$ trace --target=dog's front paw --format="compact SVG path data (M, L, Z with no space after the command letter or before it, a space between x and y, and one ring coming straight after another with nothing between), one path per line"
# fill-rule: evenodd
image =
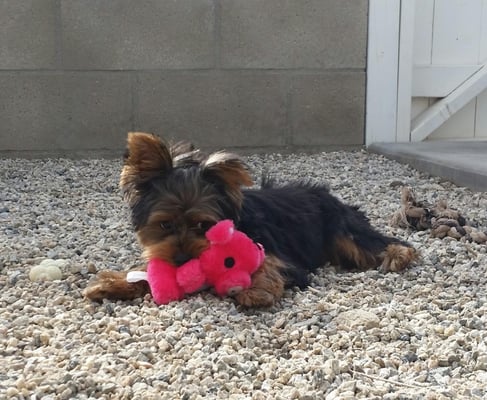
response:
M118 300L131 300L137 298L142 297L149 292L149 287L147 281L140 281L131 283L127 281L127 272L109 271L102 271L97 276L95 280L89 284L82 294L89 299L95 301L102 301L103 299Z
M282 297L284 290L284 279L281 273L284 264L275 256L267 255L262 265L251 277L252 282L250 288L241 291L235 295L235 298L238 303L246 307L269 307L273 305Z

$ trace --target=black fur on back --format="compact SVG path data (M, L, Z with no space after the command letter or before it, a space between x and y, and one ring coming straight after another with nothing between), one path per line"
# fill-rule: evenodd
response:
M334 260L333 246L336 238L344 237L353 239L356 244L374 254L379 254L388 244L401 241L384 236L371 227L365 214L354 207L345 204L331 194L326 186L298 182L279 187L268 181L260 190L244 190L244 201L237 227L254 240L261 243L266 251L277 256L286 263L286 275L288 286L295 285L301 287L308 286L308 274L329 261L336 261L346 267L355 267L351 261L346 259Z

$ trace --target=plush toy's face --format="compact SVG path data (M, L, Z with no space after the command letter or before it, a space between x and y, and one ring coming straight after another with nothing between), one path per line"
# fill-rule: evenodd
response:
M234 295L251 285L251 274L257 270L264 260L264 250L262 246L254 242L247 236L243 233L235 230L231 221L222 221L216 225L207 232L207 236L211 243L210 248L204 251L200 257L200 262L209 283L214 286L217 293L222 296L229 295Z

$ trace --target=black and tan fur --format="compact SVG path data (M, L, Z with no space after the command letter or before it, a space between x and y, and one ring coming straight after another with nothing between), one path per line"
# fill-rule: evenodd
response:
M260 189L242 189L253 184L247 167L241 158L231 153L219 152L206 156L187 144L169 145L154 135L143 133L130 133L128 137L128 149L119 185L131 210L132 221L146 259L161 258L177 266L198 255L209 245L204 235L207 229L222 219L232 219L237 227L255 241L263 244L267 252L263 266L252 276L252 287L235 295L235 300L240 304L250 307L270 306L280 299L286 287L297 286L303 289L309 284L309 273L329 262L348 268L361 270L379 267L386 271L402 271L416 258L416 252L410 245L396 238L384 236L372 227L364 214L356 208L345 204L331 194L326 186L299 182L278 186L267 180ZM94 300L105 298L118 299L131 299L149 293L146 282L126 283L126 273L105 271L84 291L87 297Z

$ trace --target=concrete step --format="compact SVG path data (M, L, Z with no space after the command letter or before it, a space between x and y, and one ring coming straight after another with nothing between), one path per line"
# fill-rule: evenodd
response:
M373 144L368 147L369 151L377 153L402 163L406 163L421 171L447 179L458 185L468 187L475 191L487 191L487 140L485 141L429 141L414 143L379 143Z

